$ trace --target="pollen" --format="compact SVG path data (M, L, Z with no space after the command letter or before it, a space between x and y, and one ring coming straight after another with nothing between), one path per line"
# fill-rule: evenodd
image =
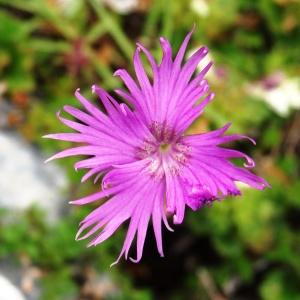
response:
M166 153L164 152L168 152L169 148L170 150L171 145L167 143L161 143L159 147L160 151Z

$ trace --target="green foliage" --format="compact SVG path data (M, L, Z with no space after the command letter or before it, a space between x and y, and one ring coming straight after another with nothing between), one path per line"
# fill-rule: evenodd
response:
M207 44L211 50L216 69L222 69L224 74L220 76L214 75L209 79L217 98L207 109L199 123L195 124L195 129L203 123L208 128L215 128L232 121L231 131L245 133L257 139L257 148L251 148L247 142L234 145L257 158L257 172L271 181L272 189L261 192L244 188L242 197L230 198L194 213L187 213L184 232L194 242L205 240L195 255L187 251L179 258L169 249L165 256L173 258L181 267L179 275L171 272L166 276L161 275L153 279L152 273L156 266L147 260L138 267L128 263L109 269L109 265L117 258L125 235L122 230L99 247L85 248L85 242L74 242L78 222L91 211L92 207L74 208L55 225L46 225L45 213L34 207L23 214L7 215L7 211L0 211L0 259L12 258L20 262L24 255L43 272L42 285L42 300L77 299L81 286L74 278L87 266L92 266L99 274L108 272L118 291L111 299L129 300L172 299L218 299L217 292L226 295L228 299L246 299L250 290L250 299L277 300L299 299L300 265L300 226L299 139L295 138L287 144L288 136L296 136L292 125L300 118L296 113L285 119L278 116L264 103L249 96L245 86L279 70L291 76L299 75L300 55L299 23L300 11L297 1L249 0L205 1L208 5L208 15L201 15L191 9L191 1L155 0L142 11L127 15L119 15L97 0L75 1L66 10L49 0L0 0L0 82L7 86L5 98L10 99L9 105L15 107L16 94L26 95L29 104L22 111L22 122L17 129L31 142L48 154L67 147L68 143L41 139L42 134L65 131L54 114L66 104L78 105L71 95L77 87L85 89L96 82L111 91L121 84L112 74L119 67L133 71L131 61L135 41L140 40L160 59L158 36L163 35L170 39L173 46L177 50L186 33L195 24L196 28L191 44L192 48ZM60 162L67 171L70 182L69 198L87 194L98 188L91 183L78 185L82 173L73 171L74 158ZM178 275L180 284L163 291L154 285L167 281L167 276L175 280ZM199 251L210 254L214 263L203 260ZM168 269L170 263L167 259L158 261L162 269ZM237 281L234 292L229 293L227 286ZM146 278L152 283L140 284ZM209 280L201 280L203 273ZM173 236L181 238L176 230ZM240 291L241 297L235 296Z
M31 50L26 47L28 37L35 25L31 22L25 23L10 17L9 15L1 11L0 12L0 46L1 44L0 53L0 76L4 71L8 86L12 90L32 90L34 87L34 82L32 74L33 60Z

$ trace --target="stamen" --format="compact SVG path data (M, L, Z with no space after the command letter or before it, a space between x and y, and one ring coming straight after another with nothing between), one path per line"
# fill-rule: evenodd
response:
M164 177L166 172L173 176L178 176L186 163L189 157L189 153L191 152L191 147L182 142L181 138L174 138L173 132L171 128L156 121L151 124L150 129L152 133L155 140L150 142L150 140L144 140L143 144L137 149L137 156L142 159L149 158L150 162L147 169L150 175L154 177L155 179L160 180Z
M151 124L150 129L150 130L158 142L166 143L170 143L172 139L173 133L173 132L170 127L166 124L163 124L156 121L155 121Z

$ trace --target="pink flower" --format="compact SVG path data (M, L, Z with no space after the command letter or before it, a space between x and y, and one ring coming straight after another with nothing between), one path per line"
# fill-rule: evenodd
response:
M103 175L102 186L99 192L71 202L76 205L82 205L97 201L103 198L107 198L106 202L94 210L82 221L76 239L83 239L94 236L89 246L101 243L112 235L125 220L130 220L128 231L118 261L123 254L128 259L128 253L135 236L137 240L137 257L131 261L137 262L141 259L148 225L151 219L156 239L158 251L163 257L162 232L162 222L169 229L166 213L173 215L173 223L178 224L183 222L186 205L194 210L230 195L240 195L235 183L242 182L256 189L262 190L269 185L266 181L245 169L254 167L254 161L244 153L220 147L220 144L246 138L254 143L252 139L238 134L224 135L230 124L211 132L193 135L184 135L185 131L202 113L205 107L213 98L214 94L209 92L209 86L204 77L213 63L208 64L199 74L192 78L198 64L208 52L207 48L203 47L194 53L184 65L182 61L192 33L191 31L184 40L174 60L171 47L167 39L159 38L164 56L159 66L144 45L138 44L133 59L137 82L124 69L116 70L115 75L121 78L129 91L119 90L114 91L131 105L120 103L100 87L94 85L91 90L98 95L105 108L106 114L87 100L76 90L75 95L84 107L85 111L66 105L63 110L79 121L74 121L58 116L62 123L76 131L76 133L47 134L47 138L69 141L84 144L58 153L48 160L77 155L88 155L87 159L79 161L74 165L75 169L87 169L87 173L82 177L82 182L95 175L95 182ZM146 56L152 69L152 82L147 76L140 57L142 52ZM237 167L228 160L234 158L245 158L245 168Z

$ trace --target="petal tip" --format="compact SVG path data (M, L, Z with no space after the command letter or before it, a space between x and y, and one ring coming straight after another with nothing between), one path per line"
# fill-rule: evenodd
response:
M117 69L113 74L114 77L118 76L122 76L120 75L125 71L122 69Z
M209 48L207 46L203 46L201 49L203 54L207 54L209 52Z
M141 258L136 258L136 259L129 257L130 261L134 263L138 263L139 262Z
M56 116L59 118L60 118L61 110L59 110L56 112Z
M51 161L55 159L55 156L53 156L49 158L44 161L44 164L46 164Z
M75 91L74 95L75 94L76 97L80 92L80 88L77 88Z
M92 89L92 93L99 93L103 92L103 89L99 86L95 84L93 84L91 88Z
M177 218L179 217L175 214L174 213L173 220L173 224L177 225L181 224L183 220L181 219L183 218Z
M140 48L140 50L143 46L140 42L136 42L136 46Z
M113 262L111 265L110 263L110 268L111 268L117 264L118 264L118 261Z

